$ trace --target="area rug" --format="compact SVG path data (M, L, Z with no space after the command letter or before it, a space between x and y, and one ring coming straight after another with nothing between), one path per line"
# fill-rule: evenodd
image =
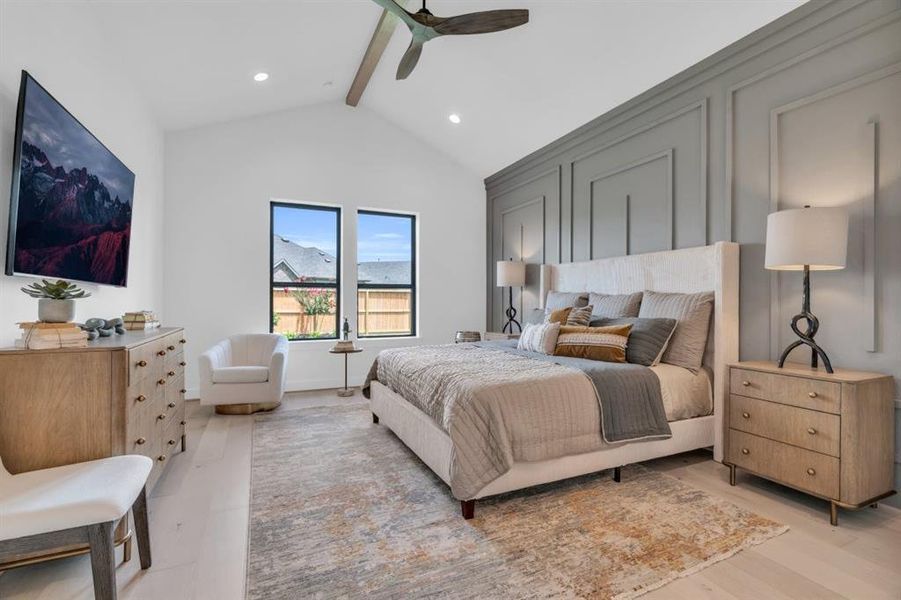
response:
M384 426L372 424L368 408L358 405L279 412L257 418L254 427L249 541L246 595L251 600L279 598L408 598L437 597L472 598L634 598L784 532L787 528L640 464L622 469L622 483L613 482L608 471L478 501L475 520L461 518L459 505L442 482Z

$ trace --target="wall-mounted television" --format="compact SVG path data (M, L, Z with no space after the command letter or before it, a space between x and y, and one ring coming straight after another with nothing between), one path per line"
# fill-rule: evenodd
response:
M6 264L6 275L25 275L73 280L125 287L127 279L135 175L29 74L22 71L16 122Z

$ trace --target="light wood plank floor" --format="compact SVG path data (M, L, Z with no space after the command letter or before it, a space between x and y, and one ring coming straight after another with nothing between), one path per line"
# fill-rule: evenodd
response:
M841 511L839 528L829 526L826 503L747 475L740 475L738 487L728 486L728 469L710 460L709 453L698 452L653 461L648 464L690 484L792 527L788 533L644 596L650 600L724 598L785 600L791 598L901 599L901 511L882 505L876 510ZM118 568L120 599L192 599L243 600L248 514L252 417L223 417L192 401L188 405L188 451L176 457L149 500L154 565L148 572L139 571L137 557ZM0 575L0 597L4 600L88 600L93 599L89 560L83 556L9 571ZM311 406L363 401L359 394L351 399L337 399L331 391L289 394L281 411Z

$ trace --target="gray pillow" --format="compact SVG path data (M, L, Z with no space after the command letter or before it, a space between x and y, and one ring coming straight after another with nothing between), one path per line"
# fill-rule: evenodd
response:
M570 293L551 291L547 295L545 306L545 312L549 312L569 307L582 307L587 306L588 293Z
M531 324L536 325L544 323L545 317L545 311L541 309L531 309L526 311L523 316L523 325Z
M610 326L631 324L632 328L628 340L626 351L626 362L647 366L654 366L658 364L676 327L677 323L675 319L667 318L627 318L605 318L592 320L589 326L594 327Z
M638 317L643 294L640 292L630 294L611 294L589 293L588 304L594 306L593 316L602 318Z
M705 350L714 298L713 292L704 292L691 294L645 291L639 314L640 318L672 318L677 320L677 325L669 344L661 360L662 362L684 367L696 373L701 367Z

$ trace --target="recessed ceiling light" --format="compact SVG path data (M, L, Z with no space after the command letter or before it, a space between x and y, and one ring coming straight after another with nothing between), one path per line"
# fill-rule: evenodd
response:
M449 121L454 124L460 124L461 122L461 118L458 114L454 113L453 113L448 116Z
M265 72L259 72L254 75L253 79L257 82L261 82L265 81L269 78L269 74Z

